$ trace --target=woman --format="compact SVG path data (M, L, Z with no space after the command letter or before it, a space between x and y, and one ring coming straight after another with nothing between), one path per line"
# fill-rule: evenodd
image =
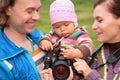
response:
M96 33L97 39L98 41L103 43L103 45L94 53L98 55L97 56L93 56L97 58L95 59L91 62L90 68L89 66L84 60L80 59L74 59L77 61L73 64L78 73L82 73L84 75L84 79L87 80L120 80L120 59L119 55L120 47L120 0L97 0L94 5L94 12L93 16L94 18L93 29ZM111 57L110 55L112 55L117 52L117 57L116 55L115 61L111 60ZM110 59L108 59L108 55L109 57ZM43 70L39 71L42 72L42 71Z
M77 59L77 62L73 64L78 72L82 72L84 75L86 80L102 80L100 79L107 80L120 80L120 54L120 21L120 0L97 0L95 4L94 5L94 15L93 13L94 18L93 29L96 33L97 39L99 42L103 42L103 45L98 49L96 53L97 55L97 62L95 59L91 65L91 68L86 64L84 60ZM111 59L111 56L108 56L115 53L116 50L118 53L115 59L117 60L113 62ZM101 63L102 65L103 63L107 63L106 64L100 67ZM118 60L117 58L118 56Z
M3 46L0 46L0 79L3 80L40 80L40 76L39 75L38 70L42 61L43 61L44 53L41 53L40 49L39 48L35 43L36 42L38 42L42 36L43 34L42 32L38 32L35 28L34 30L35 22L39 20L39 11L41 4L40 0L0 0L0 27L1 25L0 32L0 44ZM36 40L36 37L38 38L39 36L39 40ZM32 35L36 35L37 36L35 37ZM34 41L31 39L34 38ZM30 33L32 34L29 34Z

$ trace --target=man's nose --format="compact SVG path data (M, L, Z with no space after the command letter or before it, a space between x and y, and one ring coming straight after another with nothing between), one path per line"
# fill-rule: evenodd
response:
M37 21L41 20L40 19L40 17L39 12L35 11L32 18L33 19Z

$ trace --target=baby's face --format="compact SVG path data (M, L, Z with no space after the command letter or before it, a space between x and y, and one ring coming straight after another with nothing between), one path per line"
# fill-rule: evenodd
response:
M75 26L73 22L63 21L62 22L58 22L54 24L53 23L53 28L58 36L61 37L68 37L69 36L74 32Z

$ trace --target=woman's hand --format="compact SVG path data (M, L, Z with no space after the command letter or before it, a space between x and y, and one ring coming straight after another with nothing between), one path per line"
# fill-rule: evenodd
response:
M77 61L73 63L74 67L77 71L78 73L82 73L84 76L85 77L92 72L92 70L85 61L85 60L77 58L75 60Z

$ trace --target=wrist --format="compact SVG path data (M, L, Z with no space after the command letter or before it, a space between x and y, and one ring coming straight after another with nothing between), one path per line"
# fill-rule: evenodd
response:
M83 57L83 56L82 52L78 49L76 47L76 52L79 53L75 56L82 59Z
M85 70L83 74L85 78L87 76L93 71L93 70L91 68L87 69L86 72Z

